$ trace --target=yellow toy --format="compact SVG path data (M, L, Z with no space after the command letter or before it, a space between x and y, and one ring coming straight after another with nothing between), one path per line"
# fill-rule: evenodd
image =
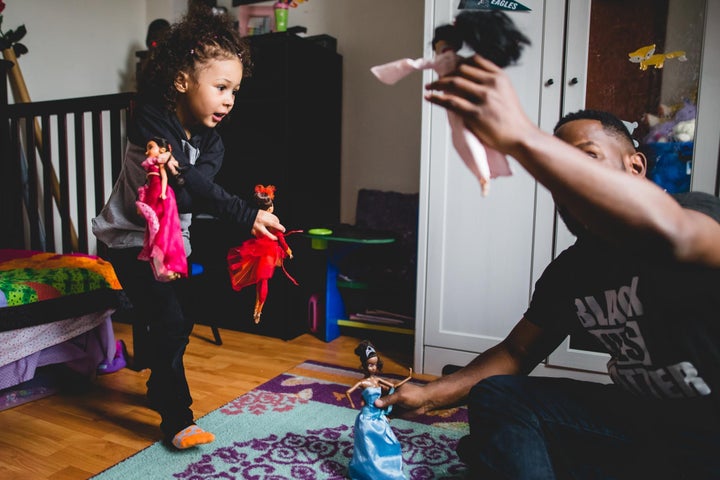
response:
M665 60L669 59L676 58L680 61L687 61L686 52L682 50L675 51L663 54L661 53L655 53L656 44L652 44L640 48L635 51L629 53L629 61L633 63L640 63L640 70L647 70L648 66L652 66L656 69L662 69L664 66Z

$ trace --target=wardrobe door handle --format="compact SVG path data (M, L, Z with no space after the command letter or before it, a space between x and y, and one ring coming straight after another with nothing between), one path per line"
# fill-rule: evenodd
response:
M573 77L569 82L569 85L574 85L578 84L579 81L577 77Z
M553 79L551 79L553 78L549 79L545 82L545 86L551 86L555 83Z

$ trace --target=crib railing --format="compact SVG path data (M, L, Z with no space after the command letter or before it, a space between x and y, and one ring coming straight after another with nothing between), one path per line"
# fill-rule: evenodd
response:
M133 101L133 93L124 93L25 103L9 104L6 75L12 63L0 61L0 177L0 200L6 213L0 235L0 247L52 251L63 253L76 252L97 253L96 241L90 230L90 221L99 212L109 195L113 181L119 174L125 145L126 125Z

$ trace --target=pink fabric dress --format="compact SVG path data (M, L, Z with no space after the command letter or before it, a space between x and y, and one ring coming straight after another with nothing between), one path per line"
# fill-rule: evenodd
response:
M505 155L482 144L465 126L462 118L454 112L447 110L448 119L451 130L453 145L462 160L479 182L484 196L488 194L491 179L495 177L512 175L512 170ZM371 68L372 73L382 82L389 85L394 84L414 71L428 69L433 69L438 75L443 76L455 69L459 58L454 51L448 50L429 59L411 59L405 58Z
M174 191L169 185L166 187L165 198L162 198L162 181L157 157L149 157L141 164L147 172L147 183L138 189L137 209L147 222L143 247L137 259L149 261L156 279L165 282L188 276L188 266Z

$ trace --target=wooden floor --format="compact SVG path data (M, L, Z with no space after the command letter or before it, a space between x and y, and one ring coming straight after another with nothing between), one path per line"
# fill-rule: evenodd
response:
M88 384L0 412L0 478L15 479L86 479L161 439L158 414L145 406L145 386L150 370L136 371L124 369L115 373L99 377ZM197 325L184 358L186 371L194 401L193 407L196 417L202 416L285 371L306 360L315 360L356 368L358 360L353 351L359 339L347 335L330 342L325 342L307 333L289 341L221 329L223 345L219 346L206 340L213 337L209 327ZM412 364L412 351L404 347L399 351L379 349L385 363L384 372L404 374ZM119 323L115 325L116 338L124 340L132 351L130 325ZM417 378L433 378L421 375Z

